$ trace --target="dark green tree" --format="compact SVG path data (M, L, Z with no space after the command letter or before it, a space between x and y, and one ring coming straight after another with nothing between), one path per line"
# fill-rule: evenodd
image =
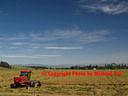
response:
M0 62L0 67L11 68L11 67L7 62L3 61Z

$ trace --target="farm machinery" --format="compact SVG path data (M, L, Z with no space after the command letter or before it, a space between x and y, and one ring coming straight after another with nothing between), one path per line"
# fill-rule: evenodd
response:
M10 84L10 87L13 88L20 87L24 87L24 86L28 89L31 87L35 87L40 86L43 84L39 81L35 81L37 80L30 81L31 72L33 71L30 70L21 70L20 76L18 77L14 77L14 84Z

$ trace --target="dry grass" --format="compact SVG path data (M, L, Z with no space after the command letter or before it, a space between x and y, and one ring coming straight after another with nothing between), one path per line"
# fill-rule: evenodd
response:
M42 76L42 70L33 70L31 80L39 80L44 83L43 84L41 87L37 88L30 88L28 91L25 87L21 88L12 89L10 88L10 84L13 83L13 77L15 76L19 76L20 72L19 70L1 70L0 73L0 96L34 96L34 91L36 91L37 96L94 96L94 91L97 95L98 96L128 96L128 70L121 70L123 75L119 76L91 76L93 77L85 76L68 76L64 77L60 76L61 77ZM51 70L49 71L56 72L60 72L61 70ZM80 71L86 72L86 70L76 70L82 72ZM92 70L88 71L91 72L95 72ZM73 70L67 70L68 71L75 71ZM50 70L46 70L47 72ZM120 71L120 70L116 70L116 71ZM65 72L66 70L63 70ZM100 71L102 71L101 69ZM105 69L104 71L106 71ZM108 69L107 71L109 71Z

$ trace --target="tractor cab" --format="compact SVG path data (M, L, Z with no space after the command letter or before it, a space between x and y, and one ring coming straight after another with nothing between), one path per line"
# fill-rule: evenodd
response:
M22 70L20 74L20 78L22 76L27 76L28 80L30 80L31 72L31 70Z

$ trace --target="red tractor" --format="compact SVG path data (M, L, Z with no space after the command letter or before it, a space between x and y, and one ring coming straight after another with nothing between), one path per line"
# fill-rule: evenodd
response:
M29 70L22 70L20 76L18 77L14 77L14 84L10 84L11 88L22 87L22 86L26 86L27 90L28 89L31 87L41 86L43 84L39 81L35 81L37 80L30 81L31 72L33 71Z

